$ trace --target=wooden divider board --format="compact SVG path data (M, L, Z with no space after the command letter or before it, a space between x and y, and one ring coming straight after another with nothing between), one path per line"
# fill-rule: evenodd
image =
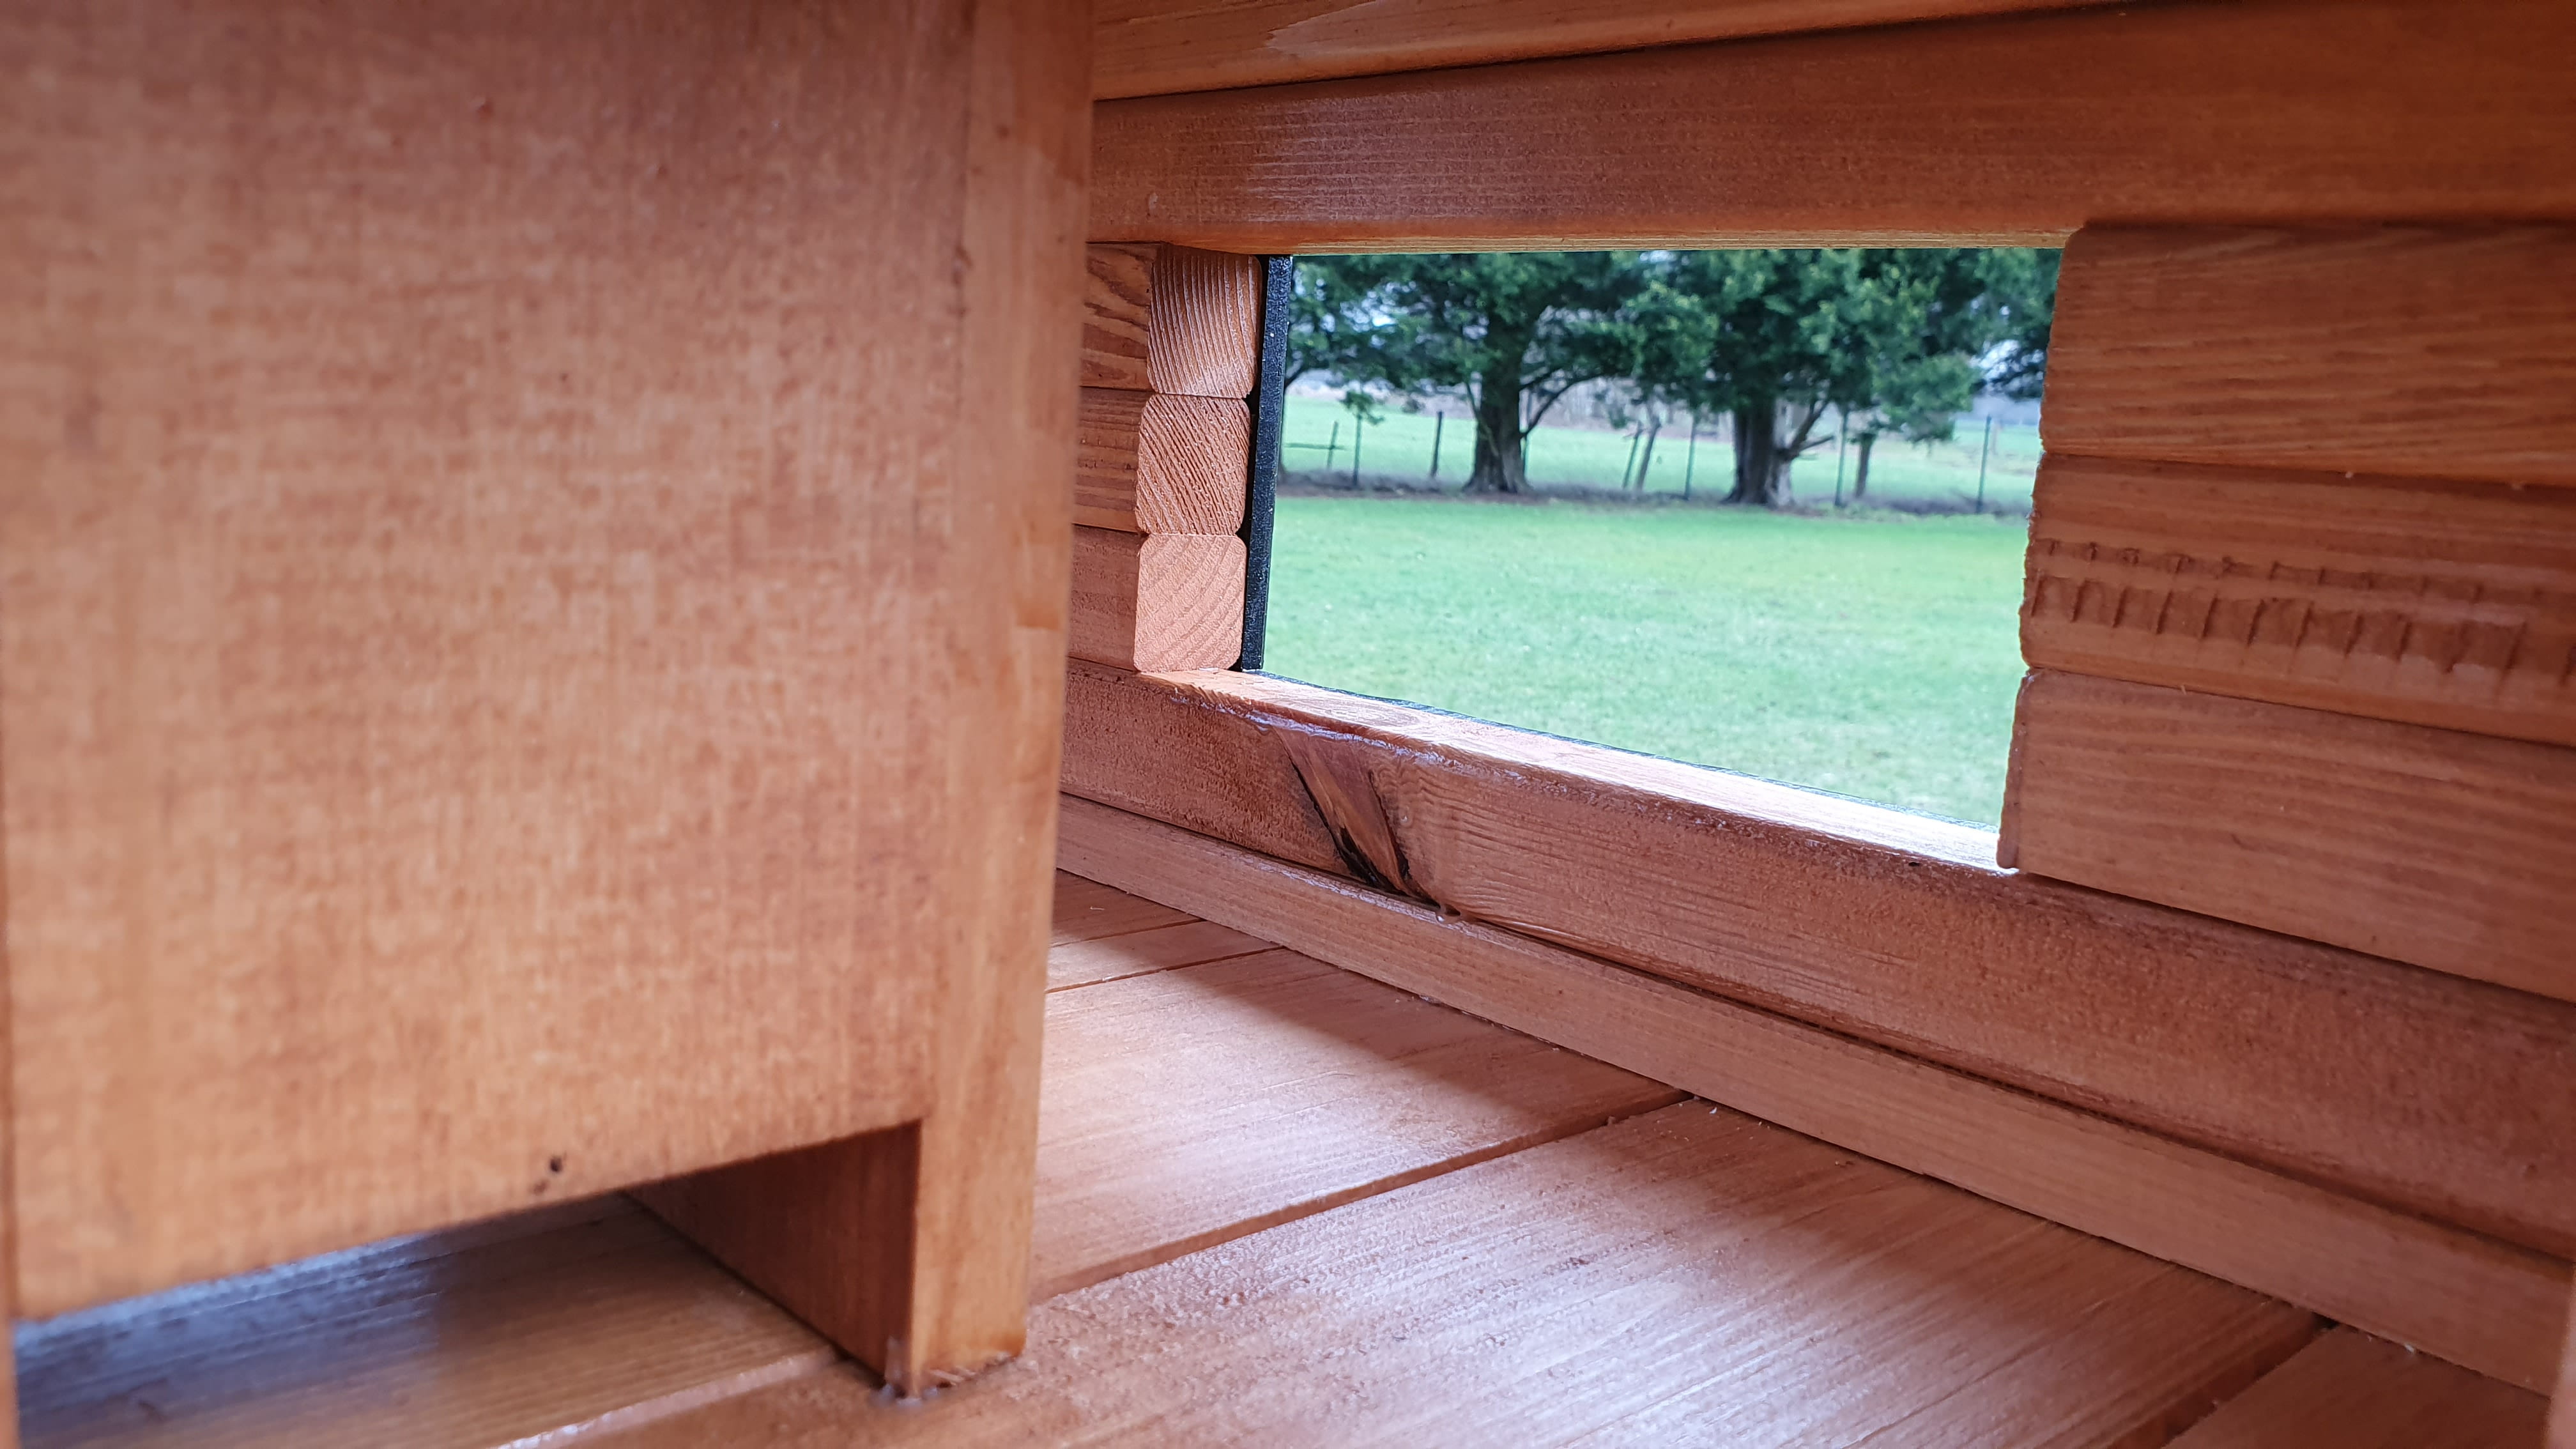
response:
M1259 344L1260 275L1258 258L1154 244L1093 243L1089 248L1085 322L1081 359L1084 386L1243 400L1253 391Z
M1068 669L1065 790L1300 864L1391 887L1471 919L1506 926L2285 1172L2562 1255L2576 1249L2576 1161L2563 1147L2576 1130L2576 1006L1993 867L1992 834L1806 791L1258 676L1130 676L1077 663Z
M1103 102L1095 109L1094 233L1255 253L1636 246L1972 244L2057 245L2086 222L2293 224L2389 215L2423 221L2576 220L2576 98L2560 59L2576 50L2576 10L2556 0L2241 0L2086 8L2065 12ZM2013 77L2010 85L1962 85L1960 76Z
M2576 1449L2576 1298L2571 1298L2568 1320L2563 1333L2562 1359L2548 1422L2548 1449Z
M2482 224L2274 229L2235 227L2087 227L2067 245L2052 336L2043 437L2053 453L2576 486L2576 286L2576 226ZM2362 215L2408 215L2392 198L2381 198ZM2464 4L2455 11L2465 21L2486 7Z
M2017 711L1998 860L2027 871L2563 999L2576 1001L2576 954L2569 907L2576 898L2576 750L2038 669L2024 681Z
M1074 528L1073 575L1067 650L1076 658L1127 669L1182 670L1225 667L1233 662L1240 650L1246 557L1245 543L1231 535L1139 534L1085 527Z
M2541 1449L2546 1402L2537 1395L2417 1354L2402 1345L2338 1327L2318 1337L2304 1349L2172 1442L2172 1449L2291 1449L2295 1446L2333 1446L2337 1449Z
M32 1315L904 1122L925 1122L910 1354L934 1367L983 1362L1020 1342L1067 564L1089 25L1048 2L803 15L772 7L468 4L294 14L263 3L35 0L0 19L0 590L0 701L21 1314Z
M1073 519L1077 525L1151 534L1235 534L1242 526L1250 458L1250 410L1242 400L1085 388L1081 395Z
M2406 1215L1983 1080L1085 800L1065 800L1061 854L1068 866L1166 898L1389 984L2044 1217L2290 1300L2528 1388L2548 1385L2569 1278L2568 1264Z
M2098 0L1648 0L1324 0L1238 0L1217 7L1189 0L1104 0L1099 6L1093 93L1108 98L1231 88L1781 33L2102 3Z
M2021 634L2025 660L2040 667L2563 745L2576 745L2576 490L2095 459L2049 453L2040 466L2031 529Z

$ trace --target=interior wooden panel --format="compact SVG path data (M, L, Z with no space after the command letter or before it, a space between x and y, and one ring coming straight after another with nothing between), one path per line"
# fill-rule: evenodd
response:
M1056 874L1050 959L1056 949L1072 943L1190 923L1195 919L1187 913L1059 870Z
M931 1107L926 1027L936 1003L978 1000L993 963L1037 960L1056 729L1079 273L1080 108L1046 83L1079 70L1088 27L1034 27L1050 58L982 79L978 29L874 8L841 17L675 0L652 7L471 5L308 18L256 4L20 4L1 21L8 333L0 380L0 676L23 1312L73 1305L909 1119ZM967 123L1000 92L1026 125L1002 141Z
M1058 944L1050 949L1048 960L1048 990L1053 992L1269 950L1268 943L1207 921L1188 920L1181 923L1095 940Z
M2562 1353L2562 1363L2548 1421L2548 1449L2576 1449L2576 1298L2572 1298Z
M2568 1264L2380 1207L1973 1077L1097 804L1069 797L1064 806L1061 858L1084 871L1160 894L1334 964L1992 1199L2300 1304L2529 1388L2549 1384L2569 1277Z
M2038 669L2025 679L2018 702L1999 860L2031 872L2564 999L2576 1000L2568 904L2576 892L2576 750Z
M1249 463L1251 416L1243 400L1084 388L1079 419L1074 518L1077 525L1145 533L1234 534L1242 527Z
M2241 228L2087 228L2068 244L2053 330L2043 434L2052 452L2576 486L2576 287L2576 227L2482 225L2457 227L2351 226L2319 230ZM2384 198L2355 215L2407 216Z
M1032 1297L1041 1300L1403 1184L1674 1102L1677 1091L1284 950L1063 992L1050 1000Z
M2302 1445L2333 1445L2340 1449L2541 1449L2546 1399L2413 1352L2401 1345L2339 1327L2325 1334L2174 1441L2174 1449L2281 1449Z
M2576 1245L2576 1163L2561 1148L2576 1125L2576 1006L1995 868L1993 834L1822 794L1241 673L1130 677L1078 664L1068 669L1067 792L1396 892L2229 1154L2563 1256Z
M2021 634L2024 658L2041 667L2563 745L2576 745L2576 492L2504 485L2150 463L2050 455L2042 460L2035 496Z
M828 1343L626 1202L613 1198L365 1248L60 1319L19 1334L30 1389L23 1429L28 1449L266 1449L289 1445L368 1445L383 1449L452 1449L554 1441L552 1436L637 1424L822 1368L835 1359Z
M1232 664L1240 652L1246 561L1244 541L1230 535L1138 534L1079 526L1073 530L1072 598L1067 647L1074 657L1126 669L1177 670L1220 668Z
M620 1447L748 1442L779 1446L1275 1442L1361 1444L1629 1442L1766 1446L1862 1442L1875 1432L1931 1442L2152 1443L2309 1341L2308 1315L1728 1112L1687 1103L1441 1177L1065 1296L1035 1310L1030 1356L947 1397L930 1413L871 1411L859 1382L821 1374L610 1440Z
M1083 386L1242 400L1253 391L1259 346L1261 280L1259 259L1169 246L1109 242L1090 245L1081 364Z
M1770 34L2068 6L2092 0L1610 0L1222 0L1101 0L1093 94L1110 98L1229 88Z

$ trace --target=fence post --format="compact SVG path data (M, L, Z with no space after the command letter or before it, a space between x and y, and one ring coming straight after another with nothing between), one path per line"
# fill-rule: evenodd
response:
M1439 476L1442 432L1445 421L1445 413L1435 412L1435 433L1433 442L1429 480L1435 483Z
M1686 452L1686 464L1683 497L1684 501L1689 501L1691 497L1697 435L1700 426L1696 409L1691 413L1691 430Z
M1984 445L1981 451L1980 469L1977 487L1975 511L1982 514L1986 486L1988 463L1990 459L1994 427L1994 419L1990 416L1985 419Z
M1360 483L1361 447L1365 426L1365 418L1354 416L1354 422L1353 469L1351 477L1352 485L1356 491Z

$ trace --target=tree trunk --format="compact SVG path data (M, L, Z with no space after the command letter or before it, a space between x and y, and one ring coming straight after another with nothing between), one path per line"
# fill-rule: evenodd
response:
M1853 501L1857 502L1866 496L1871 456L1877 438L1875 434L1863 434L1857 440L1857 462L1851 494Z
M1776 507L1787 500L1789 465L1794 458L1779 446L1777 406L1764 404L1737 408L1732 413L1735 461L1735 482L1726 502Z
M1475 400L1475 436L1473 466L1465 491L1519 494L1527 489L1522 447L1520 378L1516 362L1512 368L1484 373Z
M1644 441L1643 457L1637 470L1635 488L1641 493L1645 491L1655 448L1661 425L1657 425L1647 431Z

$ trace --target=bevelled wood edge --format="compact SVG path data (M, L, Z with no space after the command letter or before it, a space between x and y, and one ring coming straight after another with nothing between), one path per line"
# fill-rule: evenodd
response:
M1093 243L1090 248L1080 375L1085 386L1242 400L1252 392L1259 344L1260 262L1255 257L1150 243Z
M1059 859L1066 870L1164 902L1793 1129L2408 1343L2477 1371L2531 1387L2548 1384L2570 1280L2567 1263L2359 1200L2025 1093L1073 796L1063 803Z
M1081 394L1073 517L1077 525L1146 533L1230 534L1242 527L1251 447L1251 412L1242 400L1085 388Z
M1246 554L1242 540L1231 535L1141 534L1077 526L1075 533L1072 598L1067 650L1075 658L1124 669L1157 671L1220 669L1233 663L1240 649Z
M1834 797L1256 675L1220 672L1144 677L1077 663L1067 671L1066 791L1566 946L2371 1200L2563 1256L2576 1247L2576 1074L2576 1005L1993 867L1994 834Z

